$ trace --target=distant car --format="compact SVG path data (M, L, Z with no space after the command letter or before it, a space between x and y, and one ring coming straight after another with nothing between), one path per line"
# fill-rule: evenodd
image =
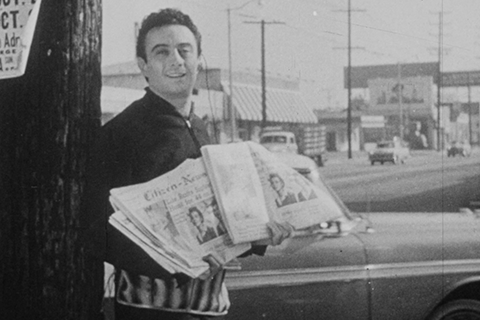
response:
M447 156L450 157L456 157L454 156L459 155L465 157L472 155L471 154L471 147L469 143L467 142L462 142L452 141L450 145L447 148Z
M369 160L373 166L377 162L383 164L386 162L391 162L395 164L404 163L407 158L410 157L410 152L408 146L404 142L400 141L381 141L383 142L378 142L376 146L373 150L369 152Z

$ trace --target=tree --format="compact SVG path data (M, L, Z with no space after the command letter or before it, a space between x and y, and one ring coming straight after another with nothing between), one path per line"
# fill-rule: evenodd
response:
M19 78L0 81L0 253L0 319L95 319L99 313L103 283L103 264L86 259L80 237L81 216L80 211L80 200L84 186L84 176L89 145L100 125L101 55L101 0L43 0L25 75Z

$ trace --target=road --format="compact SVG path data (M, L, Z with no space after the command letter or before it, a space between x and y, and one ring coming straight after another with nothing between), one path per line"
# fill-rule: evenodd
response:
M407 160L406 164L398 165L387 163L383 165L377 164L372 166L367 158L367 154L362 152L353 153L353 159L348 159L346 153L330 154L326 165L319 170L328 183L337 193L351 211L360 212L458 212L460 208L469 207L471 200L480 201L480 150L473 151L471 156L466 158L461 157L449 158L443 153L432 151L412 151L412 157Z

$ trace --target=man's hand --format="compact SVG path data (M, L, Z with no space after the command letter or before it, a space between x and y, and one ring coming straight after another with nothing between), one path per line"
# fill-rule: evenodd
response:
M290 237L293 233L293 227L287 222L281 223L273 221L267 222L267 227L269 231L270 235L270 239L265 239L252 242L252 244L257 245L273 245L275 246L280 244L286 239Z
M203 260L209 264L209 270L208 270L199 276L198 278L202 280L206 280L210 278L213 278L217 273L223 269L223 267L221 263L211 254L207 255L208 256L203 257Z

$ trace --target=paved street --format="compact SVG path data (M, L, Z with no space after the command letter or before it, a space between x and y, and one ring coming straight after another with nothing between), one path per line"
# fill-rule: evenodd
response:
M328 160L325 167L320 170L327 181L345 203L352 211L363 212L374 211L397 212L415 212L419 211L436 212L458 212L460 207L468 207L472 200L480 201L480 150L475 149L470 157L465 158L461 157L448 158L445 153L434 151L412 151L412 157L403 165L394 165L390 163L371 165L365 152L354 152L352 159L348 159L346 152L329 153Z

